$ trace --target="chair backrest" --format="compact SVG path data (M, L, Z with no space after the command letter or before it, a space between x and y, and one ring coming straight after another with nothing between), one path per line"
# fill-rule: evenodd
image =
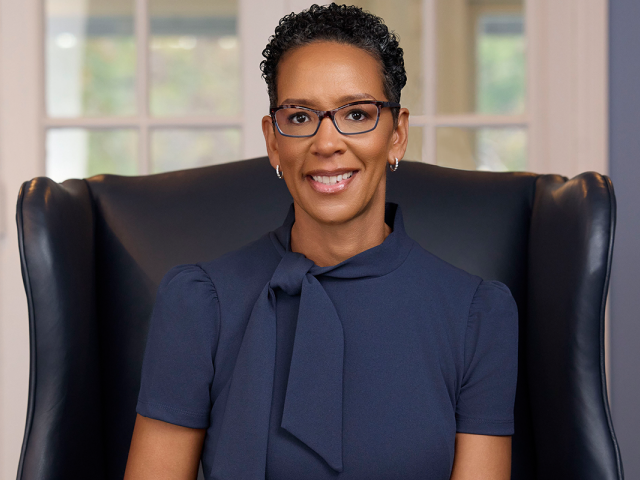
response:
M28 299L31 342L31 361L28 415L18 479L122 479L134 422L140 371L150 313L159 281L167 270L176 264L207 260L237 248L282 224L291 200L284 183L278 180L265 157L236 163L141 177L100 176L58 184L44 177L25 182L18 198L17 217L23 278ZM472 273L508 284L517 302L520 319L519 373L516 406L516 432L513 442L513 479L622 479L622 467L609 412L604 372L604 308L609 279L615 220L615 199L609 178L590 172L570 180L554 175L462 171L405 161L397 172L388 174L388 200L401 204L408 234L431 252Z

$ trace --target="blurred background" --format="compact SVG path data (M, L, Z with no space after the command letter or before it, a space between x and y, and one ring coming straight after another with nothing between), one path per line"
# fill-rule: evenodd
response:
M238 0L148 0L140 12L133 0L44 0L44 61L46 174L56 180L105 173L130 175L152 173L237 160L263 154L260 128L249 122L266 113L264 96L256 103L244 95L247 89L265 93L258 72L259 55L279 15L260 19L260 30L244 27ZM408 158L459 168L490 170L527 170L527 153L525 12L522 0L441 0L428 4L422 0L376 1L356 1L357 5L381 16L399 35L406 54L408 81L401 100L413 115ZM288 8L305 7L310 3L298 2ZM138 45L144 36L144 48Z
M261 53L281 16L307 7L314 2L303 0L0 0L0 479L14 479L25 422L29 357L27 310L20 272L14 215L19 184L35 176L48 176L57 181L100 174L143 175L240 160L266 154L259 120L269 111L266 87L260 75ZM624 0L359 0L352 3L378 15L399 35L409 79L401 103L411 111L409 147L405 159L464 169L558 173L570 177L589 169L612 176L619 201L618 226L607 330L609 385L614 419L628 478L640 478L640 460L634 457L640 438L640 389L636 367L640 362L639 282L640 258L636 245L640 233L638 181L640 177L640 93L640 34L634 23L640 18L640 1Z

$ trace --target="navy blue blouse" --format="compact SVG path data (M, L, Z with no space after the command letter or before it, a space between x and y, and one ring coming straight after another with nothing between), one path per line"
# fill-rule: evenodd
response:
M240 249L209 262L175 267L166 274L158 289L146 346L137 413L186 427L207 429L202 456L205 477L218 480L306 480L449 479L453 465L455 432L490 435L512 435L517 362L517 307L507 287L498 281L486 281L457 268L424 250L405 233L399 206L388 203L385 221L393 230L383 243L334 266L320 267L290 248L290 232L295 219L293 205L281 228Z

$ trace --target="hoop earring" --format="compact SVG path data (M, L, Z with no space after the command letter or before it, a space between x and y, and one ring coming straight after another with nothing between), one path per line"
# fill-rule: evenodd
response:
M398 158L395 158L395 166L389 165L390 170L394 172L398 169L399 162Z
M278 164L276 167L276 174L279 179L283 179L283 174L280 169L280 167Z

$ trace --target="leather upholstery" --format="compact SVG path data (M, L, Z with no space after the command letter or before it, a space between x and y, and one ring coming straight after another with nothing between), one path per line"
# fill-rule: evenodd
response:
M265 158L143 177L100 176L58 184L43 177L24 183L18 198L17 217L23 278L28 299L31 340L31 361L28 417L17 479L122 479L135 415L141 365L149 319L157 285L166 271L176 264L207 260L245 244L282 224L291 200L284 182L278 180ZM388 200L401 204L408 234L436 255L472 273L508 284L518 305L520 318L520 349L512 476L513 480L546 479L610 480L623 478L621 461L610 418L604 371L604 309L609 280L615 223L615 198L609 177L587 172L570 180L554 175L462 171L404 161L397 172L388 174Z

